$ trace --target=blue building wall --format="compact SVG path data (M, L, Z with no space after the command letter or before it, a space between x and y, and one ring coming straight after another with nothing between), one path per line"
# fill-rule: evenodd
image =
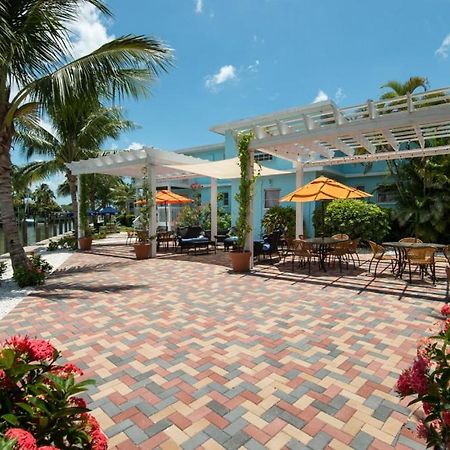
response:
M374 195L368 201L379 203L382 207L393 207L392 203L386 202L382 203L378 202L377 187L381 184L385 184L389 182L387 166L385 162L376 162L370 165L356 164L324 167L322 171L315 168L305 168L304 183L308 183L320 175L324 175L342 182L350 186L357 187ZM265 177L260 177L255 183L254 208L254 233L256 238L262 235L261 222L265 212L265 190L279 190L280 198L296 189L295 172L292 162L279 158L274 157L270 160L261 161L262 165L272 168L292 172L288 174ZM227 132L224 137L224 143L216 146L205 146L205 151L200 148L183 150L185 154L212 161L216 161L236 157L237 153L236 143L231 132ZM238 190L239 180L218 180L218 191L228 195L229 204L225 208L231 212L232 224L236 222L238 211L238 206L234 198ZM316 206L315 202L303 203L304 223L305 232L309 236L314 236L314 231L312 223L312 216ZM202 185L201 196L202 203L210 203L210 178L197 178L192 181ZM295 203L284 203L283 206L291 206L295 209Z

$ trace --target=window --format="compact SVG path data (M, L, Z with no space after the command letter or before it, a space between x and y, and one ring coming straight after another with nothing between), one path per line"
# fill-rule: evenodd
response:
M229 192L222 192L222 198L223 206L225 207L229 206Z
M279 204L280 193L280 189L267 189L264 191L265 195L264 202L264 206L266 209L271 207L276 206Z
M391 203L396 201L395 194L392 190L381 187L377 187L377 201L380 203Z
M258 162L263 161L268 161L273 159L273 156L269 154L264 153L259 151L255 151L254 156L254 160Z

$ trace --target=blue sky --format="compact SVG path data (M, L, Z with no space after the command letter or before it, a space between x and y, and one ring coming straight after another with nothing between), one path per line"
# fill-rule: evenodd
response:
M107 0L114 19L105 19L89 8L82 8L79 22L74 25L74 54L85 53L112 38L131 33L150 35L163 40L174 50L175 66L153 86L151 97L138 101L125 101L124 106L127 117L141 126L110 145L116 148L126 148L143 144L171 150L223 141L220 136L207 130L214 124L310 103L327 95L341 106L356 104L381 95L380 85L391 79L403 81L413 75L428 76L431 89L450 85L450 0L382 0L372 1L350 0L140 0ZM14 160L19 163L22 159L15 155Z

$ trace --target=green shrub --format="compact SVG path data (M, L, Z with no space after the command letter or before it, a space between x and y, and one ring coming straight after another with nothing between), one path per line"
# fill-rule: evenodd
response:
M99 231L98 233L94 234L93 238L96 239L103 239L107 237L106 233L103 231Z
M135 218L134 214L122 214L118 216L117 215L117 220L121 226L130 227L132 227L133 222Z
M47 247L47 251L55 251L59 249L70 249L74 250L77 249L77 243L75 237L72 235L66 235L68 236L63 236L57 240L53 240L49 241L49 243Z
M286 232L288 236L295 236L296 218L296 210L290 207L275 206L267 210L262 220L262 224L266 233L269 234L276 230L281 230Z
M29 267L22 267L17 268L14 272L13 277L20 287L35 286L43 284L48 275L52 271L53 267L39 255L33 255L28 258L29 260Z
M375 204L360 200L347 199L349 200L334 200L326 204L319 205L315 210L313 215L313 219L316 235L322 234L327 236L340 233L348 234L352 238L359 238L363 240L373 240L380 242L389 233L390 227L389 213L386 210ZM325 217L323 217L323 211L325 211Z
M107 450L107 438L101 431L97 421L90 413L85 400L78 395L84 392L89 384L94 384L94 380L86 380L79 383L75 382L76 377L83 374L80 368L70 363L61 365L56 362L60 355L50 342L40 339L33 339L26 336L13 336L5 341L0 347L0 446L1 450L24 449L64 449Z

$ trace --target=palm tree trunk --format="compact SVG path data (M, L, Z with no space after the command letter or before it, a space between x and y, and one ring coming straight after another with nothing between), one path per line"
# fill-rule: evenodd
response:
M78 239L78 211L77 188L77 177L72 174L70 170L66 170L66 176L69 186L72 204L74 231L75 238Z
M24 249L20 240L18 223L17 222L13 204L13 196L11 180L11 167L10 150L14 131L12 126L8 127L4 125L4 118L6 113L5 108L0 113L0 199L0 203L1 217L4 235L7 236L7 248L10 254L12 265L14 270L20 267L28 267L28 261Z

